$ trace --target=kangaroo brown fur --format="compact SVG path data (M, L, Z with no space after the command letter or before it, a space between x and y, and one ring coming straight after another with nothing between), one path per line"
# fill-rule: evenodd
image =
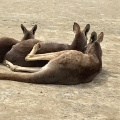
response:
M68 50L73 49L78 50L83 52L84 50L84 48L87 43L87 34L90 28L90 26L91 25L87 24L83 31L81 31L80 26L76 23L75 22L73 26L73 30L75 33L75 37L71 45L66 44L52 43L51 42L49 43L42 42L38 40L34 39L30 39L29 41L23 41L13 46L11 50L6 54L5 59L9 61L15 65L17 65L25 67L39 67L43 66L48 63L48 60L44 60L39 62L40 61L25 61L25 57L29 54L33 47L36 43L40 42L41 48L42 49L38 51L37 54L40 54L54 52L64 50Z
M7 52L11 50L12 46L18 43L19 42L21 42L17 40L12 38L7 37L3 37L1 38L0 39L0 63L2 63ZM21 23L21 28L23 32L24 35L21 41L27 40L31 38L34 39L35 32L37 28L37 25L34 26L31 30L27 30L25 26L22 24Z
M93 80L96 75L101 71L102 67L102 50L100 44L100 42L103 40L104 34L102 31L98 36L98 39L96 32L92 32L89 43L87 44L86 48L85 53L79 52L81 51L72 50L68 50L57 52L52 53L57 55L56 56L56 57L52 59L43 67L37 72L33 73L23 73L25 74L19 73L0 73L0 79L12 80L15 81L31 83L42 84L57 84L70 85L82 83L87 83Z

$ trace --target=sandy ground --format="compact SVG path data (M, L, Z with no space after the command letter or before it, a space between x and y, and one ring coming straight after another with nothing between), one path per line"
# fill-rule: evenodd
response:
M38 24L38 29L36 33L36 38L48 41L52 41L64 43L70 43L73 39L74 35L72 30L72 26L74 21L79 23L82 29L87 23L91 23L91 29L89 35L92 31L96 31L99 34L102 30L105 34L105 37L102 43L103 55L103 69L101 73L94 79L94 81L88 84L71 86L53 85L38 85L8 81L0 80L0 120L120 120L120 1L118 0L79 0L4 0L0 0L0 37L7 36L15 38L20 40L22 36L22 32L20 28L20 24L23 23L29 30L34 24ZM11 72L9 69L1 65L0 66L0 71Z

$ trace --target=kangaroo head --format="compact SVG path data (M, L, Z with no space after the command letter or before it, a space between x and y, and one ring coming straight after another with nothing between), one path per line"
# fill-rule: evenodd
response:
M102 50L100 44L100 42L104 41L103 40L104 34L102 31L98 36L97 38L97 33L96 32L92 32L91 35L89 42L86 46L86 48L85 53L90 54L88 53L97 55L98 58L101 58L102 56Z
M73 26L73 30L75 34L75 36L74 41L73 41L71 46L73 47L71 48L78 50L82 52L84 52L84 47L86 46L87 42L87 35L90 29L90 24L87 24L83 30L84 31L81 30L79 24L75 22L74 22Z
M34 39L35 33L37 29L37 25L33 25L35 26L30 30L27 30L25 26L22 24L21 23L21 28L23 32L24 36L23 36L22 40Z
M86 38L87 36L87 35L90 29L90 24L87 24L83 30L82 32L78 23L74 22L73 29L73 30L76 36L78 34L83 34Z

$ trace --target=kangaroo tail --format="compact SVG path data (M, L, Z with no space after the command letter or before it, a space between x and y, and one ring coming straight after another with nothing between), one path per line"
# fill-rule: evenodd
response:
M15 73L0 73L0 80L8 80L21 82L32 83L36 83L34 82L38 83L35 81L34 81L33 77L33 73L19 73L13 72Z

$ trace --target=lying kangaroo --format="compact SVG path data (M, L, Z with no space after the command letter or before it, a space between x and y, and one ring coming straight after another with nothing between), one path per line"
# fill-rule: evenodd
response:
M34 39L30 39L29 41L23 41L13 46L11 50L6 54L5 59L15 65L26 67L39 67L43 66L48 63L48 60L43 60L39 62L40 61L25 61L25 57L29 54L33 47L36 43L40 42L41 48L41 50L36 53L39 54L54 52L64 50L70 50L70 49L82 51L83 53L84 49L84 48L87 43L87 34L90 28L90 26L88 23L82 32L80 29L80 26L76 23L75 22L73 26L73 30L75 33L75 37L71 45L66 44L52 43L48 43L42 42L38 40ZM18 70L16 70L16 71L20 71ZM5 61L4 63L6 64ZM15 72L15 68L14 70Z
M73 85L81 83L87 83L93 80L95 76L99 73L102 67L102 50L100 44L100 42L102 42L104 35L104 33L102 32L98 35L98 39L96 32L92 32L90 40L86 47L85 54L79 51L73 50L67 50L58 52L54 52L50 54L54 57L50 57L51 60L43 67L37 72L33 73L0 73L0 79L3 79L16 81L29 83L44 84L58 84L69 85ZM28 59L30 60L35 57L34 54L37 51L39 44L38 44L34 46L33 49L30 54L31 56L32 54L34 55L30 58ZM49 56L49 53L45 53L47 54L40 54L37 58L36 56L36 60L40 60L40 58L44 56L46 60L46 56Z
M7 37L3 37L1 38L0 39L0 63L2 63L7 52L11 50L12 46L18 43L19 42L21 42L17 40L12 38ZM37 25L34 26L31 30L27 30L25 26L22 24L21 23L21 28L24 34L24 35L21 41L27 40L31 38L32 39L34 39L35 32L37 28Z

